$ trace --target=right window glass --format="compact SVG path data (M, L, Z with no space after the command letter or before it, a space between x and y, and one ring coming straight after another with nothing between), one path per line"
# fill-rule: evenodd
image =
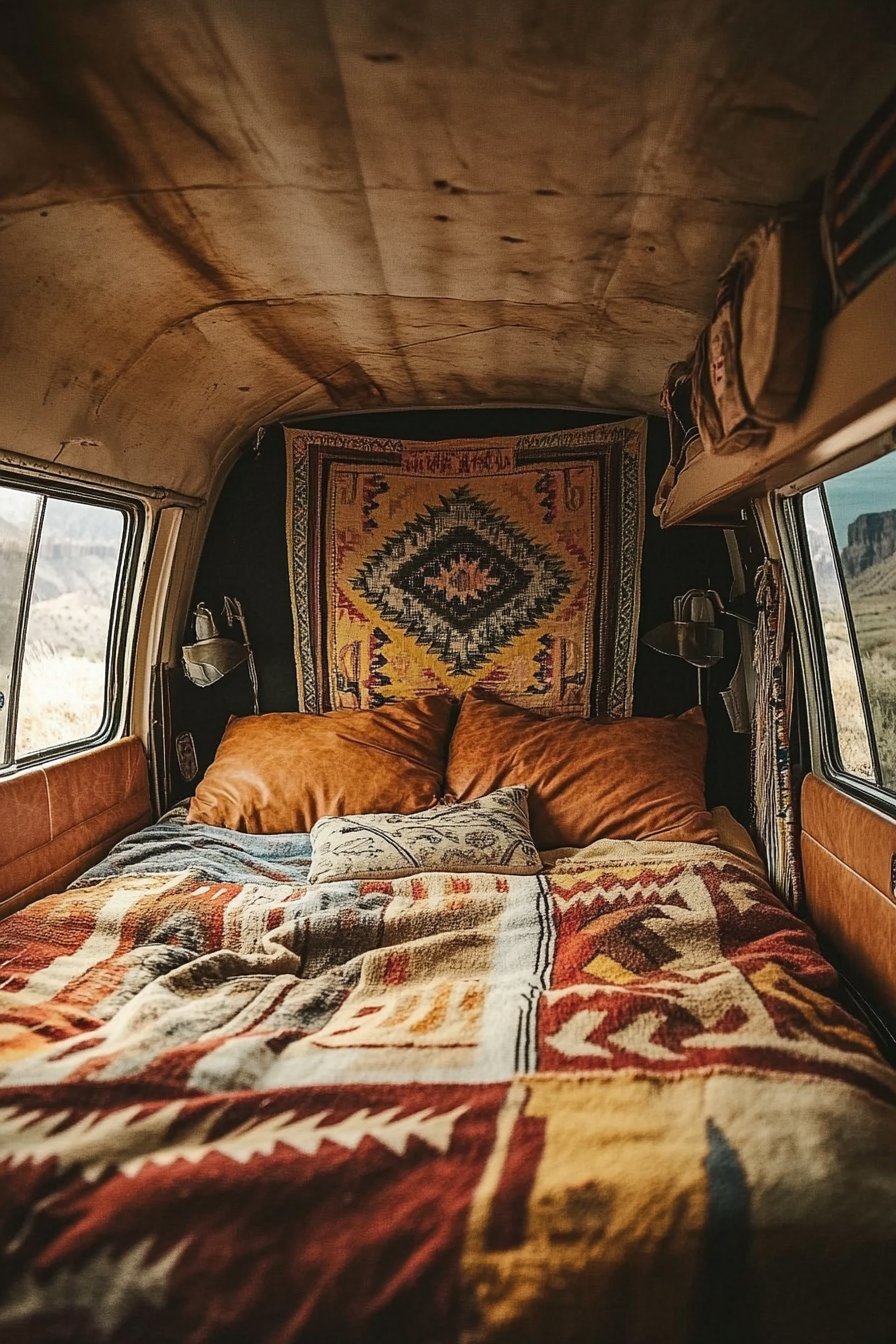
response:
M873 781L896 795L896 453L892 453L832 479L803 497L803 514L828 664L828 677L842 767L848 772Z

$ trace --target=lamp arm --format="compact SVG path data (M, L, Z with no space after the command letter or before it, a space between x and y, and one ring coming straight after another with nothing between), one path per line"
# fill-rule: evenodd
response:
M254 713L257 717L260 713L259 700L259 685L253 650L249 638L245 617L239 599L224 596L224 614L230 626L238 623L242 633L242 641L246 650L249 675L253 691Z

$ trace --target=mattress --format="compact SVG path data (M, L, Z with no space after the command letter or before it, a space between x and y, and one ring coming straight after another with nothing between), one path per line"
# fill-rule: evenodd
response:
M0 1332L5 1341L441 1341L788 1341L890 1341L896 1296L896 1080L862 1027L836 1001L836 978L809 931L772 896L754 859L715 846L605 840L561 859L537 878L454 872L307 886L308 837L252 837L186 824L178 812L126 841L71 890L36 903L0 924L4 976L0 993Z

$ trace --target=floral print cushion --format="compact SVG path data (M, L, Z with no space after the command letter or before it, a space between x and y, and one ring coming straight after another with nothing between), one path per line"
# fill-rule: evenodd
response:
M465 803L438 806L413 814L382 813L322 818L311 828L312 854L309 883L342 879L393 878L426 871L473 872L527 875L541 871L541 861L530 834L526 786L510 786Z

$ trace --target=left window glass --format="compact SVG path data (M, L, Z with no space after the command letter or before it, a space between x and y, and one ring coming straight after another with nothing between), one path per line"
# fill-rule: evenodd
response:
M122 561L129 530L126 511L112 505L60 498L4 484L0 489L0 764L10 765L27 758L100 737L112 709L114 637L121 587Z

